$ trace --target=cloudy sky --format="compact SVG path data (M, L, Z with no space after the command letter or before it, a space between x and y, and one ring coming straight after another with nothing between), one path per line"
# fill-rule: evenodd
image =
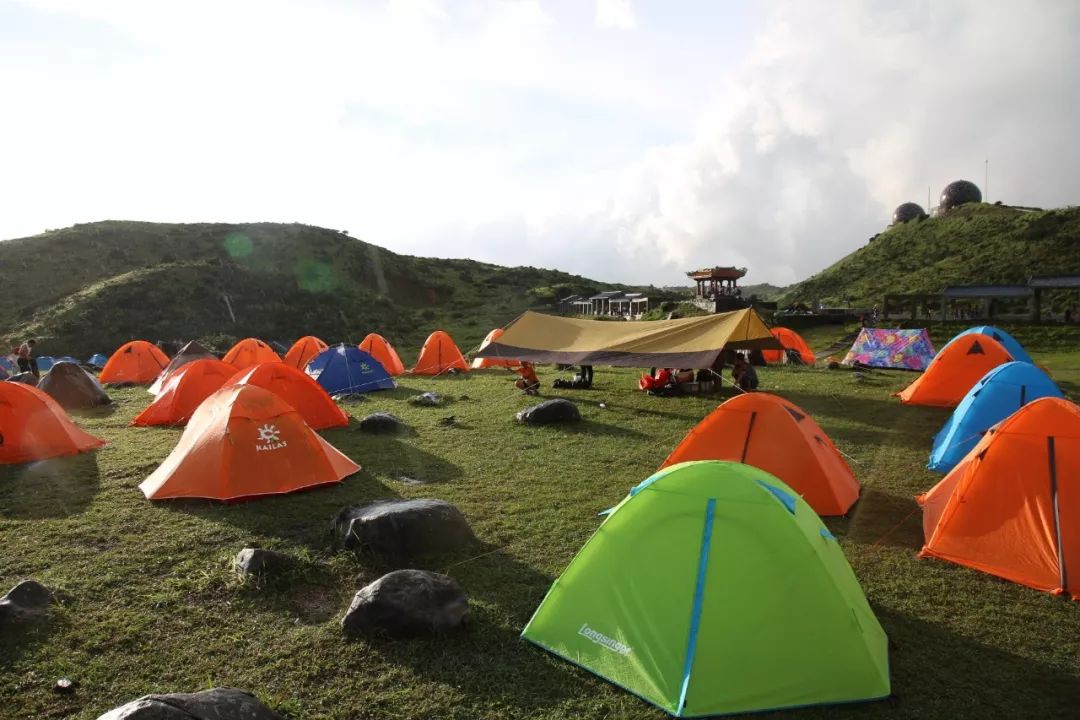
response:
M766 2L666 0L92 0L0 0L0 239L104 218L170 221L296 221L334 228L402 253L475 258L503 264L554 267L609 281L676 285L691 267L733 263L751 268L746 282L790 283L823 268L884 227L897 203L925 202L951 180L964 177L983 185L985 159L990 159L990 201L1054 207L1080 203L1080 2L992 0L779 0Z

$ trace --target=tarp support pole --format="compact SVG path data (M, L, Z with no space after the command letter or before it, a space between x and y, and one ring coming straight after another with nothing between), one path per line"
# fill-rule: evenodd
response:
M702 542L696 579L692 611L679 700L676 710L676 716L681 716L685 707L688 690L694 659L704 597L704 589L707 573L708 561L716 502L716 498L710 498L707 502Z
M1047 438L1050 482L1057 555L1059 566L1059 581L1063 592L1067 589L1068 578L1063 549L1060 520L1059 500L1056 473L1055 438L1051 436Z

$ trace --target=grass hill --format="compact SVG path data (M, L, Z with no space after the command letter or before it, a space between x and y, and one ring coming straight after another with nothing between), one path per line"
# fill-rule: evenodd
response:
M1001 206L981 204L960 207L943 216L910 222L887 229L864 246L808 279L789 288L780 299L782 303L820 299L824 303L841 303L846 296L855 305L879 305L886 293L937 292L950 285L1025 283L1032 275L1080 274L1080 207L1032 212Z
M551 308L560 296L617 287L561 272L527 267L507 268L469 260L444 260L399 255L337 231L297 224L168 224L106 220L0 243L0 270L6 280L0 298L0 341L12 346L27 335L39 338L39 354L72 354L82 357L94 352L107 352L129 339L209 339L220 347L247 335L289 341L309 332L330 341L359 341L369 330L382 332L408 353L416 352L428 332L439 326L451 332L463 350L476 345L492 327L504 325L528 307Z

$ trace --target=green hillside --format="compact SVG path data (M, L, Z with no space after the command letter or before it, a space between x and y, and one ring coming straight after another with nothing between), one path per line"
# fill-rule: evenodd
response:
M168 224L108 221L81 225L28 238L0 242L0 270L5 280L0 299L0 341L11 346L26 336L38 337L40 354L72 354L80 357L109 351L130 338L177 339L209 338L220 347L234 339L250 336L289 341L309 332L330 341L359 341L370 330L380 331L412 357L429 332L439 326L451 332L464 351L476 345L493 326L502 326L528 307L551 308L559 296L614 287L561 272L528 267L508 268L467 260L442 260L399 255L332 230L296 224Z
M840 304L846 296L855 305L879 304L886 293L937 292L950 285L1025 283L1031 275L1080 274L1080 207L1029 212L1007 207L983 204L959 207L945 216L910 222L887 229L864 246L812 277L787 289L781 299L783 303L820 300L827 304Z

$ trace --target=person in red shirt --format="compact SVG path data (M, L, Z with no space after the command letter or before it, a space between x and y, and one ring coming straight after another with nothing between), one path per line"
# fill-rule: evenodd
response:
M540 382L531 362L522 362L520 366L513 370L521 376L514 385L528 395L538 395L538 391L540 386Z

